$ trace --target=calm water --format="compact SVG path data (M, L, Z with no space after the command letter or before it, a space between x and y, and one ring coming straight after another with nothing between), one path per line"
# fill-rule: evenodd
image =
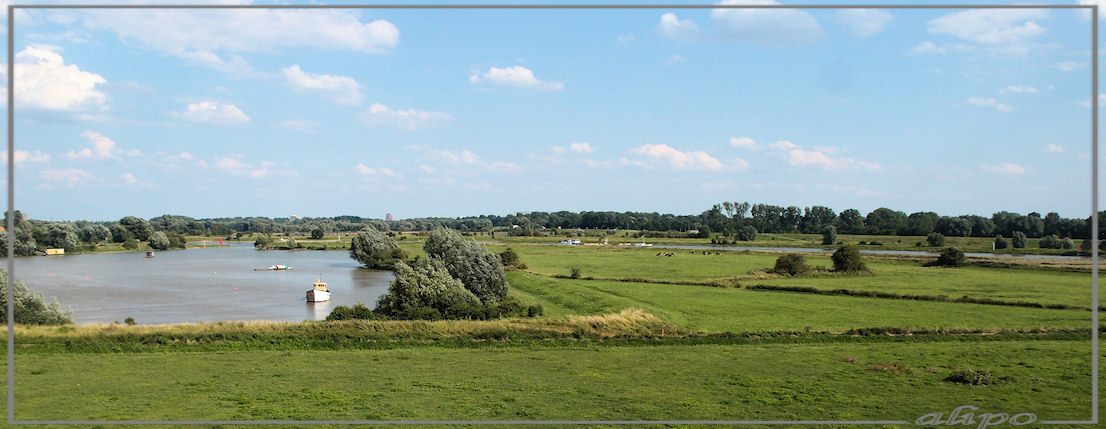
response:
M48 297L56 297L63 308L71 307L77 324L121 322L131 316L140 324L153 324L229 320L263 320L286 321L321 320L337 305L351 306L360 301L373 308L378 297L386 293L392 272L363 269L343 251L311 251L255 250L250 243L232 243L231 247L218 247L158 252L155 258L145 258L143 253L88 254L57 257L20 257L15 260L15 275L32 290ZM304 295L320 275L332 294L331 302L307 303ZM292 271L253 271L276 264L292 265Z

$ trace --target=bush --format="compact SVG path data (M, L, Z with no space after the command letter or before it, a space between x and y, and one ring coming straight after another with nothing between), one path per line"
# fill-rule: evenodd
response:
M837 237L836 228L831 225L824 227L823 234L822 245L832 245L836 243Z
M986 385L993 384L994 380L990 371L988 370L980 370L964 369L955 371L944 379L946 381L963 384L972 385Z
M379 314L398 319L412 319L435 320L441 318L442 314L459 314L458 308L480 307L480 301L474 294L465 288L461 281L452 277L442 261L434 257L420 258L410 266L402 262L397 262L395 268L395 279L391 282L388 292L379 298L375 312Z
M457 279L483 303L495 302L506 297L509 286L498 255L490 251L482 244L462 238L457 232L446 229L438 229L431 232L424 245L426 255L441 260L451 275Z
M1063 242L1056 234L1052 234L1041 238L1038 242L1038 247L1045 249L1058 249L1063 246Z
M407 257L406 252L399 248L391 238L372 228L369 228L358 233L350 242L350 257L354 259L366 267L372 269L380 269L389 270L394 268L398 262L406 261Z
M316 240L321 239L324 237L324 233L321 228L316 228L312 230L310 234L310 238Z
M167 236L164 232L160 231L154 231L149 237L148 245L153 249L158 250L166 250L169 248L170 242Z
M749 226L744 226L737 234L737 239L743 241L755 241L757 236L758 232L755 227Z
M1025 248L1027 243L1027 237L1023 232L1017 231L1012 234L1012 243L1014 248Z
M808 274L812 270L807 264L803 255L796 253L790 253L779 256L776 261L774 266L770 271L777 274L792 276Z
M578 279L581 278L582 274L581 269L578 267L571 267L570 272L570 278L574 279Z
M1084 239L1081 243L1080 246L1080 250L1085 253L1089 253L1092 249L1093 247L1092 240L1088 239Z
M941 233L934 232L927 235L926 240L930 247L938 247L943 246L945 242L945 237Z
M1075 248L1075 246L1074 241L1070 238L1064 238L1061 244L1061 248L1066 250L1070 250Z
M838 248L831 257L834 265L834 271L848 273L864 271L868 271L868 269L862 260L858 247L853 245L845 245Z
M336 306L326 318L325 321L350 320L374 320L376 318L371 309L359 302L352 307L340 306Z
M123 242L123 246L125 249L134 250L138 249L139 245L137 240L131 238L129 239L128 239Z
M499 254L500 261L502 265L506 268L514 268L525 269L526 265L522 263L518 255L512 248L509 247Z
M995 237L994 244L994 249L1006 249L1008 246L1008 242L1000 235Z
M14 320L15 324L38 325L61 325L73 323L71 310L62 311L56 299L49 304L45 302L43 296L32 292L21 281L15 281L13 290L14 306ZM8 278L6 270L0 269L0 318L7 319L7 296Z
M134 318L132 317L127 317L124 321L125 324L131 326L137 325L136 324L136 322Z
M943 250L942 250L936 261L936 265L942 266L955 267L966 265L966 258L965 253L954 247L949 247Z

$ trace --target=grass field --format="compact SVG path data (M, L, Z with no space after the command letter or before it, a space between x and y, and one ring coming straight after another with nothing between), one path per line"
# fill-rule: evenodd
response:
M162 326L20 327L16 335L16 418L28 420L856 420L913 420L923 415L973 404L982 413L1034 413L1039 420L1087 420L1090 410L1090 311L756 290L751 285L811 287L818 291L841 289L908 295L940 295L1090 307L1090 275L1083 264L979 264L956 268L922 267L922 260L866 257L871 275L788 277L765 273L779 253L666 249L536 245L512 244L529 271L508 271L512 295L545 308L544 318L441 322L237 323ZM947 379L965 369L989 375L983 385L965 385ZM413 238L400 243L414 256L421 254L420 242ZM827 254L808 255L809 264L831 266ZM583 278L564 278L577 266Z

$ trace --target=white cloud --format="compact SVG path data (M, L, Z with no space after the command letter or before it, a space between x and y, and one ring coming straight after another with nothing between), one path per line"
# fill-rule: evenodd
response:
M294 65L281 70L288 83L296 89L316 91L336 102L348 105L360 105L362 98L359 83L352 78L343 76L335 76L323 74L306 73L302 71L299 65Z
M271 52L286 48L315 48L329 50L339 49L374 54L383 54L396 46L399 40L399 29L387 20L360 21L356 11L329 9L310 10L280 9L232 9L211 11L206 10L159 9L155 10L124 9L85 12L82 19L85 26L93 30L108 30L117 34L120 39L190 60L215 69L230 72L250 71L242 57L235 57L229 62L222 60L217 52Z
M15 164L28 163L48 163L51 159L50 155L42 153L38 151L31 152L22 150L14 150L14 160ZM6 165L8 157L8 152L5 150L0 152L0 162Z
M883 10L875 9L841 9L836 12L836 17L838 21L850 27L851 31L854 36L864 38L869 37L883 31L887 23L891 21L894 17L891 13Z
M710 17L718 24L717 30L719 39L734 42L750 42L773 46L801 44L819 40L825 33L815 18L806 12L795 9L711 9ZM775 0L722 0L719 5L737 5L741 4L762 5L779 5Z
M363 164L359 164L354 168L359 174L367 176L395 176L396 174L393 170L386 168L376 168L376 169L368 167Z
M275 176L295 177L299 175L298 171L285 168L276 168L278 164L267 161L263 161L259 163L260 167L255 167L236 158L237 154L219 159L212 165L235 175L246 176L252 179L258 179Z
M1007 87L999 90L1000 94L1015 93L1037 93L1038 89L1034 87L1028 86L1012 85Z
M125 182L129 184L135 184L139 183L139 181L133 174L129 173L125 173L119 177Z
M938 54L943 54L948 53L946 49L930 41L924 41L915 46L912 50L911 53L915 55Z
M228 157L225 157L215 162L214 166L218 168L230 170L244 170L249 168L249 166L237 159Z
M1047 152L1056 153L1062 153L1064 150L1062 146L1054 144L1049 144L1043 149Z
M857 166L874 171L878 171L884 168L877 163L862 161L851 158L837 157L838 149L834 147L826 147L818 146L808 149L789 141L778 141L768 146L784 153L790 165L794 167L809 166L814 166L829 170L834 169L843 169Z
M1106 105L1106 93L1098 93L1098 105L1101 106ZM1090 101L1082 101L1075 103L1078 105L1083 107L1090 108L1091 106Z
M426 165L420 165L419 169L425 173L430 174L434 174L437 170L435 167Z
M1026 168L1014 163L1003 163L1005 164L992 166L993 165L985 165L981 166L981 169L988 172L1012 175L1020 175L1026 172Z
M1048 11L1043 9L974 9L945 15L928 22L928 29L931 33L949 35L972 42L991 45L1021 43L1044 33L1045 29L1032 20L1048 18Z
M43 170L39 173L43 179L49 182L69 186L76 186L93 180L94 176L84 170L76 169L58 169L56 170Z
M673 13L667 13L662 15L656 29L666 37L681 40L695 40L699 38L701 31L697 25L690 20L681 20Z
M1083 66L1084 64L1071 61L1065 61L1054 65L1059 69L1066 72L1070 72L1074 70Z
M704 152L698 151L693 151L683 152L664 144L655 145L651 144L646 144L638 148L632 150L633 153L650 158L663 161L672 167L677 169L690 170L720 170L724 168L723 164L717 159Z
M729 141L730 146L737 148L751 149L755 149L759 146L755 140L751 138L747 137L731 137Z
M223 124L246 123L250 122L250 119L244 112L234 105L215 102L199 102L189 104L184 112L170 112L171 116L194 122L206 122Z
M628 33L620 35L617 36L617 41L620 43L626 43L633 42L637 40L636 37L633 32Z
M106 83L106 79L99 75L81 70L75 65L65 65L64 60L57 52L60 48L48 45L30 45L16 55L14 67L16 78L15 85L15 99L19 106L54 111L80 113L98 113L107 109L107 96L96 89L97 85Z
M967 103L972 105L986 107L993 107L997 110L1004 113L1012 111L1014 109L1010 106L999 102L995 99L991 98L975 97L971 97L967 99Z
M410 131L415 131L424 127L451 120L452 116L443 112L427 111L418 111L413 109L401 110L396 110L380 103L375 103L359 116L360 120L371 126L384 125Z
M472 74L469 79L471 83L481 83L486 82L490 84L526 88L537 89L547 91L558 91L564 89L564 83L555 81L544 81L537 78L531 70L521 66L515 66L506 68L489 67L489 70L482 75L476 74Z
M686 62L686 58L680 55L676 54L671 56L666 60L665 64L669 66L675 65L684 62Z
M592 153L595 149L591 145L585 142L577 142L569 145L569 149L573 152L580 153Z
M90 146L76 152L71 150L65 156L70 159L96 159L117 158L121 155L133 156L139 154L139 150L124 151L116 147L116 143L110 138L89 130L80 135L89 141Z

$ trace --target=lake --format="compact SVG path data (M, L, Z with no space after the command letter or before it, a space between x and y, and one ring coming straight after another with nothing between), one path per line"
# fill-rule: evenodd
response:
M393 276L391 272L364 269L344 251L317 251L257 250L249 243L234 243L228 246L157 252L155 258L145 258L143 252L84 254L48 257L20 257L15 259L15 278L22 281L32 290L48 297L56 297L63 308L72 308L75 324L123 322L127 317L133 317L139 325L208 321L253 320L289 321L322 320L338 305L352 306L361 301L372 309L378 297L386 293ZM320 276L332 294L331 302L307 303L305 293ZM294 268L288 271L254 271L277 264L290 265Z

